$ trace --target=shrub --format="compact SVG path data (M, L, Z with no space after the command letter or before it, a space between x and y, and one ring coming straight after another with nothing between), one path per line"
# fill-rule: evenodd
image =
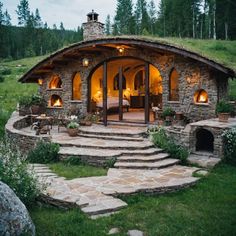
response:
M157 131L153 134L152 135L152 140L155 146L162 149L170 154L171 157L176 158L180 160L182 164L185 164L187 160L189 154L188 150L180 145L176 144L171 137L167 136L166 132L165 131L162 127L158 127Z
M20 96L19 102L19 106L24 107L30 107L31 103L31 96L22 96L21 98Z
M68 130L69 129L75 129L79 127L79 124L73 121L71 122L67 125Z
M112 158L107 160L106 159L105 166L107 168L113 168L116 161L116 158Z
M8 185L16 194L26 205L31 205L39 194L40 190L39 186L37 183L36 179L33 175L33 173L28 170L24 157L21 156L19 152L11 150L9 144L5 141L0 143L0 180Z
M162 114L163 118L166 118L168 116L174 116L175 115L175 111L170 107L168 107L164 109Z
M224 157L227 162L234 164L236 164L236 128L235 128L228 130L224 131L222 135L224 148Z
M12 73L10 68L3 68L0 72L1 75L10 75Z
M28 161L32 163L39 163L44 164L48 163L57 162L59 159L59 154L58 156L59 149L59 145L57 144L43 141L39 141L34 149L29 152L27 158Z
M219 101L219 102L216 107L216 114L221 113L232 113L234 112L234 108L233 105L228 102L227 102L223 100Z
M5 110L4 110L0 108L0 139L4 136L5 132L5 123L6 125L8 118L9 120L10 113Z
M3 83L5 79L3 76L0 76L0 83Z
M24 96L20 97L19 101L19 105L22 107L30 107L32 105L40 105L44 103L44 101L41 95L35 94L34 95L28 96Z

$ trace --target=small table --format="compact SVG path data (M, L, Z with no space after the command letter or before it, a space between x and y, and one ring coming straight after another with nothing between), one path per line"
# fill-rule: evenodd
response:
M53 117L49 116L38 116L34 119L38 122L38 128L36 130L36 135L38 135L44 131L45 132L50 134L50 128L51 128L52 130L52 123ZM49 125L50 127L49 129Z

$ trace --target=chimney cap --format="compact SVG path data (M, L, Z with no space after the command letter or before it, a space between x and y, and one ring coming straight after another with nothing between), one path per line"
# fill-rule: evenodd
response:
M98 16L99 14L95 12L94 11L93 9L92 12L88 13L87 16L91 16L94 15Z

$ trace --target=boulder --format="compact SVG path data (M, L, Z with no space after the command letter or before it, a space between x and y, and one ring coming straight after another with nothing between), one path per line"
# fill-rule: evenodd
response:
M8 236L15 235L35 235L35 227L33 223L25 206L11 189L5 184L0 181L0 235L4 235Z

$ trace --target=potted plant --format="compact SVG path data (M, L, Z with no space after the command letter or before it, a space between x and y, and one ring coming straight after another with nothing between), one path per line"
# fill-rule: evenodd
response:
M216 113L218 116L220 122L228 122L228 120L230 116L231 112L232 114L234 110L234 107L229 102L222 100L221 101L220 100L216 106Z
M31 101L31 108L32 114L38 114L40 113L40 109L42 108L44 101L42 97L43 96L41 96L38 94L34 94L33 96L32 94Z
M20 96L19 103L19 115L22 116L29 115L30 113L31 97L32 96L22 96L21 98Z
M162 114L162 115L166 121L172 121L175 114L175 111L170 107L166 107L168 108L165 108Z
M73 137L76 136L77 136L78 132L79 124L73 121L72 121L67 125L67 129L69 136Z

